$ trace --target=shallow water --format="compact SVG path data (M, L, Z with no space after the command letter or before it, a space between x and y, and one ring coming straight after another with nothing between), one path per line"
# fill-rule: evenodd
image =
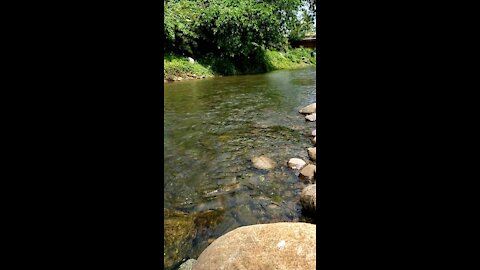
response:
M278 71L256 75L249 75L165 83L164 100L164 207L194 214L202 213L208 210L213 210L217 213L215 222L206 225L201 222L197 224L197 231L191 250L185 251L189 258L196 258L207 247L208 242L240 226L281 221L297 221L307 219L302 215L299 200L300 190L306 185L286 165L289 158L298 157L308 161L307 147L313 147L308 135L315 127L315 123L305 121L304 116L298 113L299 109L316 101L316 68L307 68L298 70ZM277 162L277 167L271 171L259 170L252 166L251 157L265 155Z

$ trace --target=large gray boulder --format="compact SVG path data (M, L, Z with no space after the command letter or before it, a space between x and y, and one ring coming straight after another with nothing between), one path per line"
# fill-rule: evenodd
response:
M240 227L218 238L202 252L193 266L192 270L229 270L234 269L257 270L261 269L304 270L311 270L316 269L316 226L312 224L293 222L284 222L282 223L263 224Z

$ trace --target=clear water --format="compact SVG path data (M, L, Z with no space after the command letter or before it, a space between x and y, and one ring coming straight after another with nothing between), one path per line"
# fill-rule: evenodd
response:
M165 83L164 100L164 207L193 214L202 213L210 209L217 212L214 225L203 227L197 224L198 228L191 250L184 251L191 258L196 258L208 246L208 242L240 226L281 221L299 221L307 219L302 215L299 200L299 194L305 185L286 164L290 158L296 157L308 160L307 147L313 146L308 135L315 127L315 123L305 121L304 116L298 113L299 109L316 101L316 68L307 68L298 70L278 71L262 74ZM256 169L252 166L251 157L265 155L277 162L277 167L269 171Z

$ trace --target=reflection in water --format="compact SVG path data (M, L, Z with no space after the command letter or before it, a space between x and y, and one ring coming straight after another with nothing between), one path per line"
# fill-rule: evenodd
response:
M289 158L298 157L308 161L306 148L312 146L308 135L314 128L316 123L306 122L298 110L316 100L315 84L316 80L315 68L298 70L280 71L257 75L236 76L201 80L185 81L165 84L164 105L164 208L179 210L194 215L202 215L216 210L215 221L210 224L207 217L195 223L197 232L192 249L186 253L195 259L211 240L239 226L280 221L289 221L303 219L300 211L299 194L304 185L286 165ZM265 155L277 162L277 167L269 172L255 169L250 162L251 157Z

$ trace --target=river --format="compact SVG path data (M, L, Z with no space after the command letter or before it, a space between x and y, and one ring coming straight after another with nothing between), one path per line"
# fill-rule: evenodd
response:
M190 258L197 258L212 240L240 226L281 221L304 221L308 219L302 215L299 194L305 185L286 164L290 158L296 157L308 160L307 148L313 146L308 135L315 127L315 122L307 122L297 110L316 101L316 68L306 68L304 69L275 71L263 74L224 77L199 80L190 80L164 84L164 207L185 212L193 215L215 210L215 222L198 230L191 244L185 252ZM269 172L252 167L251 157L266 155L278 163L277 167Z

